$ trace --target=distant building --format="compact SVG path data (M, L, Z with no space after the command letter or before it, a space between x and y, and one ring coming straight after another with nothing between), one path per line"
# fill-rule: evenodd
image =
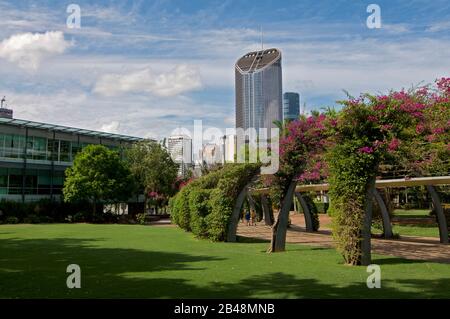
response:
M252 52L246 54L238 60L235 66L236 122L236 128L242 128L246 130L249 128L254 128L258 131L259 128L268 128L276 127L273 122L282 120L282 76L281 51L273 48L265 50Z
M224 158L226 163L233 162L235 162L236 146L236 135L228 135L226 136L225 137L225 146L224 148L225 154Z
M13 110L6 107L6 99L4 96L1 100L0 111L0 118L7 118L12 119L13 117Z
M213 144L205 144L203 147L201 157L204 165L210 166L218 163L222 163L223 161L223 155L222 147L221 145Z
M300 114L300 94L291 92L287 92L283 94L283 120L293 120L298 118Z
M135 137L52 124L11 118L12 111L5 116L0 111L0 199L27 202L45 199L60 200L65 177L65 170L72 165L75 155L88 145L93 144L100 144L118 151L122 151L122 147L144 139Z
M192 167L192 140L189 136L185 135L176 135L174 136L170 136L167 141L168 145L168 150L173 160L179 165L179 169L178 174L181 176L185 176Z

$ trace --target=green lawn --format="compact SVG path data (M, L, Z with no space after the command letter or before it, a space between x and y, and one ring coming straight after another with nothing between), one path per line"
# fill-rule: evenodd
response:
M426 223L421 223L420 220L426 219L430 219L429 212L431 211L424 209L412 209L410 210L396 209L393 214L393 217L396 218L396 222L392 225L394 234L406 236L432 237L439 238L439 230L437 222L432 224ZM382 234L381 224L376 228L372 226L372 233L377 234ZM415 220L420 222L412 224L411 221Z
M407 210L403 209L395 209L393 213L394 217L398 217L415 218L425 218L429 217L430 210L428 209L411 209Z
M425 223L421 224L409 224L406 223L402 224L397 224L393 225L393 232L402 235L418 236L427 237L439 237L439 229L437 223L429 224ZM426 209L409 209L411 210L396 209L393 214L395 218L396 217L400 219L406 218L410 220L413 219L430 219L430 210Z
M439 297L450 298L450 265L417 261L410 261L388 256L374 256L373 262L382 266L382 289L368 289L366 285L367 272L365 267L350 267L342 264L342 259L334 250L291 244L286 253L266 254L267 243L213 243L198 239L174 227L125 225L60 224L56 225L0 225L0 298L34 298L41 297L64 298L68 297L133 298L240 298L253 297L298 298L307 297L324 298L343 297L366 298L430 298ZM82 288L69 290L66 286L66 266L73 263L80 265L82 274Z

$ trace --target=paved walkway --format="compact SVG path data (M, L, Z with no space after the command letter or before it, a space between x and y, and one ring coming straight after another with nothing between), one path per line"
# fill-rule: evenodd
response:
M441 245L438 238L407 236L401 236L400 239L390 240L372 238L372 251L378 254L395 256L407 259L432 261L446 263L450 263L450 245ZM324 215L320 215L321 225L325 225L317 232L313 233L309 233L305 231L303 215L297 214L291 214L292 226L288 229L287 238L287 243L299 243L322 247L334 247L331 231L327 226L329 223L329 217ZM270 240L271 236L271 227L266 226L261 223L256 226L250 226L240 223L238 229L238 235L248 237Z

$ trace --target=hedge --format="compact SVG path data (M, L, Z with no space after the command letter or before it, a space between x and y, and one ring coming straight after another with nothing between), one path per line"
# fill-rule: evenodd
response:
M65 222L69 217L81 212L88 212L84 221L92 221L93 217L91 211L90 205L88 202L68 203L57 201L52 201L49 199L45 199L35 202L27 202L25 203L2 199L0 202L0 222L8 223L12 221L17 221L17 223L40 223Z
M203 189L192 189L189 194L190 223L190 227L193 234L200 238L203 238L207 236L207 224L205 218L209 213L210 209L209 205L209 201L211 190Z
M228 164L220 170L215 171L203 176L184 187L175 197L170 200L171 217L173 222L186 231L192 231L198 238L207 238L214 241L223 241L225 240L229 222L232 214L236 199L239 193L259 170L260 164Z

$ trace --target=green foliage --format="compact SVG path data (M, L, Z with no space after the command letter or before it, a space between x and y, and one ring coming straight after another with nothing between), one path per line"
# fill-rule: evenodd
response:
M215 189L211 194L210 200L211 214L207 216L208 234L209 239L216 241L221 241L225 240L230 220L236 199L241 191L245 186L259 170L260 164L233 164L223 169L223 174Z
M188 185L182 188L181 190L174 198L171 202L171 218L173 222L186 231L190 231L190 221L189 198L189 194L191 187L188 183Z
M327 214L328 212L329 207L329 203L315 202L314 203L315 205L318 213L321 214Z
M10 216L6 218L5 221L6 224L17 224L19 223L19 219L17 217L13 216Z
M191 224L190 219L191 217L189 199L189 194L192 189L211 189L215 188L219 180L223 173L222 169L209 173L196 180L192 181L181 189L179 193L169 201L169 206L171 214L171 218L173 222L183 229L187 231L191 231Z
M183 187L179 193L170 201L171 217L173 222L186 231L192 231L196 236L209 239L215 241L224 241L236 199L242 189L258 171L260 166L259 164L228 164L223 168L205 175Z
M75 213L72 218L72 222L79 223L86 222L90 219L91 215L92 214L82 211Z
M12 201L4 199L0 201L0 221L9 217L16 217L19 221L27 223L35 223L39 222L43 223L60 222L64 222L69 215L73 215L77 212L83 210L88 211L90 206L88 202L67 203L58 201L52 201L49 199L45 199L35 202L24 202L26 203Z
M209 206L210 205L209 201L211 190L203 189L193 189L189 194L190 223L190 227L193 234L200 238L207 237L207 226L205 218L209 213L211 209Z
M174 186L177 179L178 165L172 159L169 153L161 144L151 141L144 141L135 144L126 151L126 158L136 185L141 193L144 193L146 200L145 207L147 207L149 195L154 193L161 200L160 203L165 203L168 197L173 195L176 191Z
M136 218L137 222L141 225L145 225L146 219L146 215L142 213L138 214L137 213Z
M118 153L107 148L101 145L89 145L76 155L73 165L66 170L66 177L63 190L64 198L65 202L74 202L82 200L90 200L93 206L94 214L97 202L109 202L114 203L128 200L132 194L133 181L129 170L125 164L120 158Z
M37 224L41 222L39 216L38 216L34 214L31 214L29 215L25 218L24 218L23 222L29 224Z
M208 229L208 238L213 241L225 241L228 223L233 211L233 206L235 202L235 198L230 197L225 194L227 190L221 189L218 187L211 192L210 205L212 209L210 214L206 217L206 221Z

